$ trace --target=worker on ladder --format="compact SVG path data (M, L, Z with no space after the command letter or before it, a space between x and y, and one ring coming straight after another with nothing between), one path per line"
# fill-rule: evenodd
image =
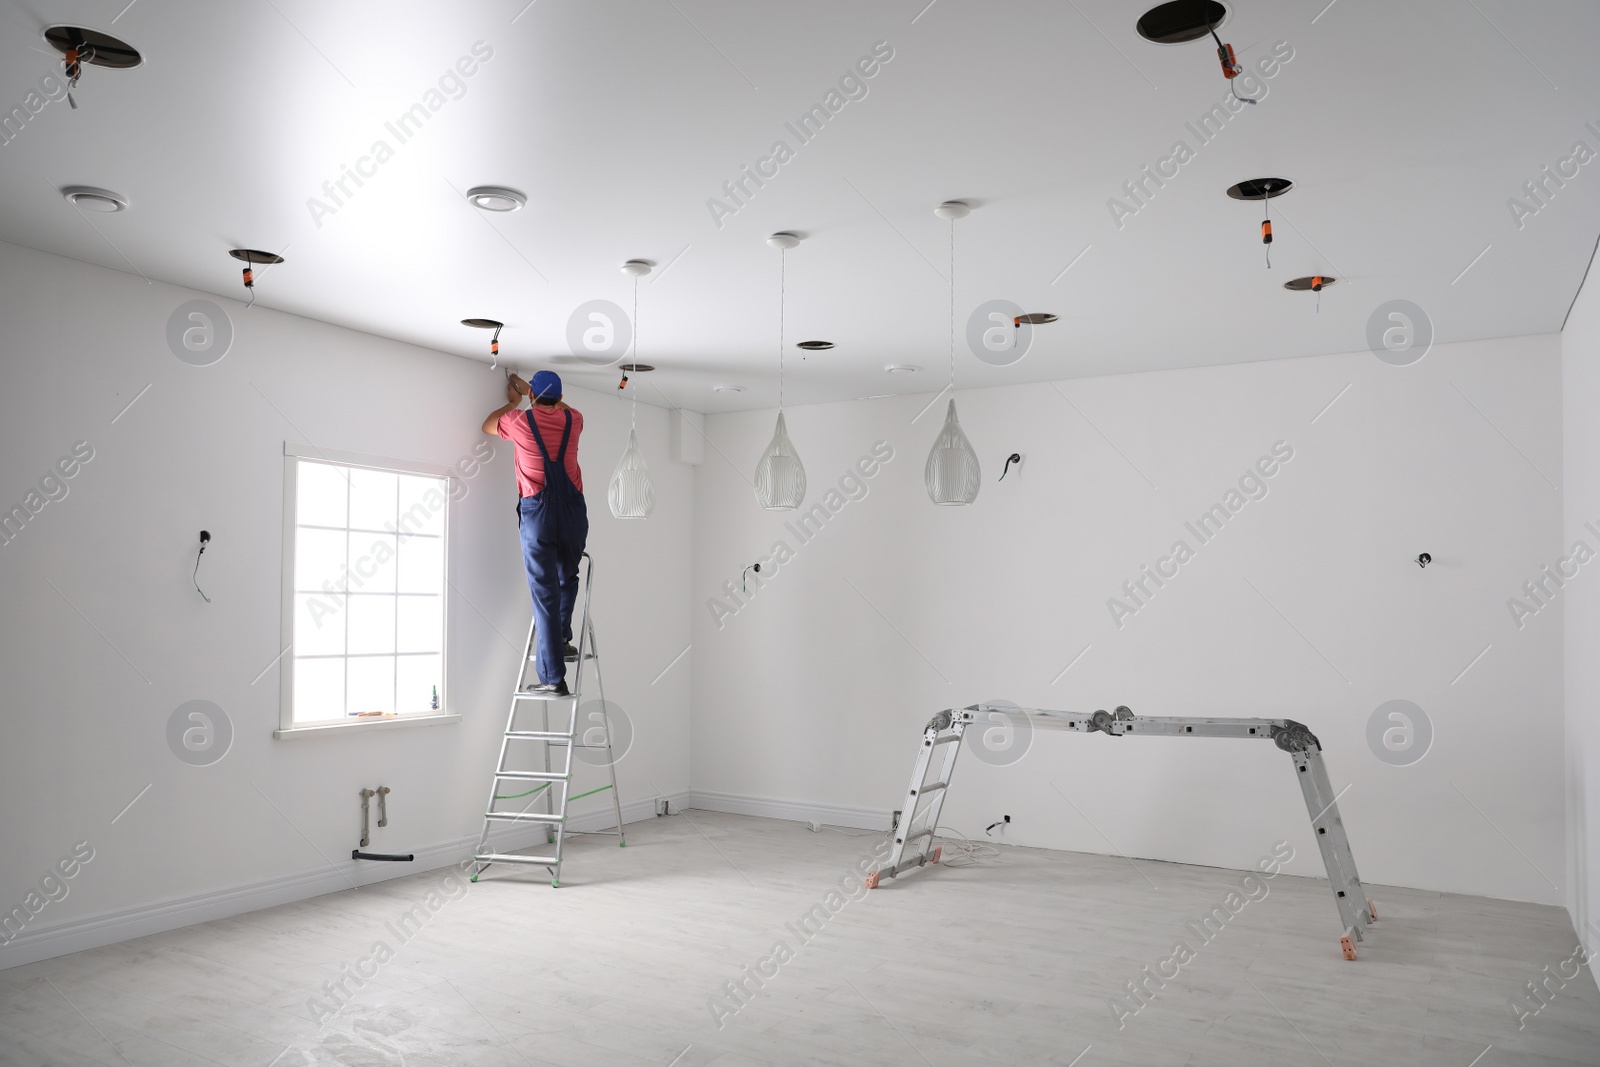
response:
M539 680L532 693L567 697L565 659L576 658L571 623L579 585L578 570L587 539L588 521L577 454L583 423L582 414L561 401L562 381L554 371L543 370L534 374L530 383L511 373L506 382L507 404L489 415L482 425L483 432L511 441L514 445L521 543L533 605L537 635L536 667ZM527 411L520 410L523 395L533 400Z

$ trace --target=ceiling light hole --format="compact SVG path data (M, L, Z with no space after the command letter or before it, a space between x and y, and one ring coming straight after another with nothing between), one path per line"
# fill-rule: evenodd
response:
M796 347L802 350L809 351L827 351L832 349L836 346L833 342L817 340L797 342Z
M485 329L502 329L504 325L501 321L484 318L469 318L460 320L462 325L474 328Z
M1228 17L1228 8L1214 0L1173 0L1148 10L1137 22L1136 28L1139 35L1156 44L1182 44L1203 38L1211 34L1213 29L1222 25Z
M1016 324L1041 325L1057 322L1058 318L1054 313L1025 313L1016 317Z
M44 40L64 56L75 49L79 54L80 62L112 69L130 69L141 65L144 59L139 51L120 39L105 33L74 25L54 25L44 30Z
M1334 276L1321 275L1300 277L1284 283L1284 289L1292 291L1311 291L1315 288L1319 289L1330 287L1338 280Z
M1279 177L1269 177L1246 180L1228 188L1227 195L1235 200L1260 201L1280 196L1291 190L1294 184L1292 180Z
M249 265L265 265L280 264L284 262L284 258L280 255L260 250L237 248L229 251L230 256Z
M642 373L647 373L657 370L654 365L639 363L627 363L621 365L620 369L627 374Z
M470 203L482 210L499 213L515 212L526 205L526 195L507 187L479 186L468 190L466 196Z
M119 194L105 189L86 186L69 186L61 189L62 196L70 203L82 209L99 213L115 213L126 209L128 205L127 199Z

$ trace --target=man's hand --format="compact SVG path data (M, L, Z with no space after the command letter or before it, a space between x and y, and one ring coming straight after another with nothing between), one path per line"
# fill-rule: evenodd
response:
M514 405L520 405L522 396L531 395L531 388L528 383L513 372L508 374L506 386L506 394L508 401Z
M523 396L532 393L529 384L514 373L508 372L505 393L508 403L490 414L483 422L482 429L484 433L493 436L499 436L498 423L503 415L520 407Z

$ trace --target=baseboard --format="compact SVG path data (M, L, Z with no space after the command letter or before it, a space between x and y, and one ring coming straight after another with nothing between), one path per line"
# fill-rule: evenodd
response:
M29 926L8 942L0 943L0 970L149 935L294 902L365 885L446 867L470 857L478 839L473 835L413 850L414 862L396 863L342 860L330 866L265 880L37 927ZM495 836L495 848L515 850L533 847L543 841L543 828L511 829ZM609 807L573 816L567 825L577 831L611 828L615 818ZM656 817L654 796L622 804L625 825ZM689 804L686 792L667 797L675 807Z
M886 831L890 828L891 814L885 812L792 800L727 793L691 790L684 802L688 807L727 813L773 818L805 823L813 822L840 827L880 831Z

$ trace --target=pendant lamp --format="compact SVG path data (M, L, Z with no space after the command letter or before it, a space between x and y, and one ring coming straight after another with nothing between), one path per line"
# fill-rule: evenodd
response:
M955 386L955 267L955 220L967 216L971 207L962 201L947 201L935 209L936 216L950 220L950 390L952 394L944 424L934 442L925 464L925 485L931 501L937 505L969 505L976 499L981 482L981 471L978 457L960 426L953 394Z
M783 411L784 391L784 312L786 251L799 243L799 236L789 232L778 232L768 238L768 244L780 250L780 314L779 353L780 401L774 434L757 465L754 482L755 496L763 509L778 511L794 510L799 507L805 497L806 477L803 465L788 435Z
M631 423L627 446L613 474L608 487L608 503L613 516L623 519L647 519L652 513L655 501L655 493L648 467L639 446L636 433L637 395L635 385L632 397ZM631 259L620 269L634 278L633 357L628 368L637 368L638 278L650 271L650 263Z

